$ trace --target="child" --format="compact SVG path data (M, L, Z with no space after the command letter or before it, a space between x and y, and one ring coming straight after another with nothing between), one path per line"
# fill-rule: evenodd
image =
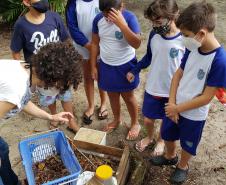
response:
M87 98L88 102L88 109L84 112L83 119L84 124L92 124L92 117L94 114L94 81L91 76L90 55L91 46L92 28L92 23L94 18L99 12L99 0L68 0L66 8L66 15L67 25L69 29L72 39L73 37L75 47L83 57L84 61L83 67L84 81L84 85ZM107 93L99 89L101 104L99 110L98 117L101 121L108 117L108 113L106 107Z
M27 62L32 55L37 53L40 49L42 47L48 43L52 42L65 41L69 39L68 34L64 26L63 21L60 16L56 13L49 11L48 12L49 6L48 0L43 0L39 1L35 0L23 0L24 5L28 7L29 11L23 16L19 18L15 24L15 28L11 42L11 47L13 58L17 60L21 59L20 51L23 50L25 61ZM51 114L56 114L56 101L57 99L61 100L64 110L73 113L72 98L71 90L67 90L64 94L59 94L55 88L45 89L41 88L37 88L39 96L39 102L41 106L48 106L50 110ZM78 125L75 121L75 119L71 119L69 123L68 129L75 132L79 129ZM50 122L50 129L57 127L58 123L54 121Z
M136 99L134 95L134 89L139 85L139 76L135 75L135 80L131 83L127 82L126 75L137 62L134 48L138 48L141 44L140 29L136 16L131 12L123 9L122 0L100 0L99 8L102 12L97 15L93 21L92 50L91 54L92 74L93 78L97 80L97 73L96 60L99 53L100 53L100 59L98 75L98 84L101 89L107 91L110 101L114 117L114 119L111 123L107 124L104 130L109 133L118 127L121 122L120 105L120 97L121 95L126 104L131 118L131 126L126 139L133 140L137 138L139 134L140 128L138 121L138 107Z
M185 181L188 173L189 167L188 163L191 158L196 155L196 150L201 138L202 132L208 113L210 102L215 95L218 87L226 87L226 52L216 39L213 31L216 24L216 14L212 5L205 2L198 2L192 4L184 10L178 19L176 25L180 28L183 35L184 43L187 49L183 58L179 69L178 69L173 77L171 85L169 101L165 108L167 118L164 119L161 131L162 138L164 139L166 147L166 152L164 155L153 157L150 161L155 165L173 165L177 164L177 167L171 176L170 180L174 183L181 183ZM182 149L179 163L176 151L176 142L179 138Z
M65 91L71 86L77 87L82 80L80 55L75 50L73 46L66 43L51 43L41 48L37 55L33 55L29 60L31 60L32 66L30 69L30 84L29 81L29 76L26 70L22 66L18 60L0 60L0 120L7 114L12 112L16 113L23 111L35 117L51 121L67 122L74 116L68 112L63 112L53 115L51 115L38 107L30 101L30 93L29 84L37 85L45 87L54 87L60 91ZM20 185L20 183L17 176L12 169L9 158L9 149L8 145L4 140L0 134L0 159L1 163L0 168L0 179L2 179L4 185Z
M153 29L150 33L149 39L147 47L147 52L143 59L127 74L127 78L130 82L134 79L134 75L140 72L140 70L149 66L150 64L150 69L148 74L144 96L144 99L142 111L144 116L144 124L147 128L148 136L144 138L135 145L136 150L140 152L144 151L148 146L154 144L154 127L155 119L160 119L162 120L165 114L164 107L168 101L170 85L172 77L175 72L179 66L185 49L182 42L182 37L179 29L175 26L175 21L178 16L178 7L175 0L154 0L149 6L145 12L145 16L151 21L153 25ZM159 137L153 153L153 155L161 155L164 151L164 142L159 134Z

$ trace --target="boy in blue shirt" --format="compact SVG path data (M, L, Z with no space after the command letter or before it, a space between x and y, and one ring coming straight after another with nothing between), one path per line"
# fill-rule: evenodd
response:
M62 19L59 14L49 11L49 5L48 0L23 0L24 5L30 10L23 16L19 18L15 24L13 36L11 41L11 45L12 55L14 59L19 60L21 59L21 50L23 50L25 62L28 62L30 57L34 54L37 54L41 47L42 47L49 43L54 42L65 41L69 39L69 36L67 32ZM64 110L73 113L72 98L72 93L70 89L66 91L62 94L54 88L46 89L37 87L39 98L39 104L46 107L47 105L50 110L51 114L55 114L57 112L56 107L56 101L59 100L62 102L62 106ZM70 120L68 129L75 132L79 129L78 125L74 119ZM58 123L52 121L50 124L50 129L57 127Z
M165 110L167 116L164 120L161 132L162 137L165 141L166 151L164 155L151 158L151 163L158 166L165 165L173 165L177 164L177 167L171 176L170 180L174 183L181 183L185 181L187 176L189 167L188 163L191 158L196 155L196 150L201 138L204 125L208 114L209 104L219 87L226 87L226 53L224 49L217 40L213 32L216 24L216 14L212 5L205 2L197 2L199 3L194 3L185 9L179 17L176 24L180 28L183 35L185 47L187 48L180 67L176 72L172 80L169 101L166 105ZM180 161L178 163L178 158L176 152L176 140L179 140L182 148Z

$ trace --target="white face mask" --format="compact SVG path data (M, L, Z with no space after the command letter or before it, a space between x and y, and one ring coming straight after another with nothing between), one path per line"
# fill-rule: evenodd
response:
M183 43L188 50L192 51L198 49L200 46L201 48L201 43L194 38L188 37L183 37Z

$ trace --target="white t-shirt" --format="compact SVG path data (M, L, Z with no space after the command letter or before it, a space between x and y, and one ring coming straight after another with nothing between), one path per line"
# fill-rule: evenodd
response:
M103 62L109 65L116 66L118 66L126 63L135 58L135 49L131 46L128 43L120 29L114 24L106 20L106 19L101 12L95 18L93 22L93 33L98 34L100 41L99 45L100 47L100 57ZM131 12L127 10L122 10L122 14L128 26L134 33L138 34L140 33L140 29L139 24L135 15Z
M180 67L184 71L177 90L176 103L179 104L184 102L189 101L201 95L206 86L213 87L226 87L226 53L223 47L220 47L208 53L204 53L199 50L189 51L187 49L185 54ZM180 115L188 119L196 121L206 120L208 113L209 108L209 104L195 109L190 110L180 113Z
M13 104L17 106L17 109L22 109L24 105L28 102L30 97L29 84L29 76L25 69L21 66L20 61L16 60L0 60L0 101L5 101Z

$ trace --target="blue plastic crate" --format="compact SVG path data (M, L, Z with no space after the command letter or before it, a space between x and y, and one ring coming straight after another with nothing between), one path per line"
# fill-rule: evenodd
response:
M43 161L45 159L49 156L56 154L60 155L61 159L63 162L68 171L69 171L70 175L42 184L45 185L58 185L63 184L72 185L76 185L77 181L74 179L77 179L82 170L80 165L71 148L63 132L61 131L53 131L55 132L51 132L37 136L32 137L22 141L19 144L19 148L24 167L29 185L35 185L35 180L34 173L32 169L33 164L37 162Z

